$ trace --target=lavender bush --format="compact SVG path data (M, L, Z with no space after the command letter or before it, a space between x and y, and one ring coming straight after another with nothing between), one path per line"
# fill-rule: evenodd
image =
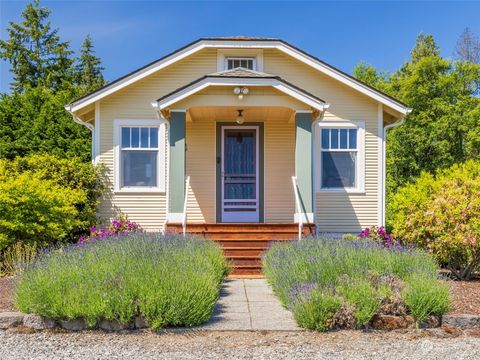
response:
M70 319L83 318L91 328L101 319L116 320L122 323L129 323L137 315L143 315L153 329L168 326L192 326L205 322L211 317L219 292L220 285L227 272L227 264L219 247L213 242L187 237L173 235L151 234L136 232L105 237L100 241L88 242L50 251L39 257L21 276L15 288L15 304L19 310L28 313L34 313L54 319Z
M425 252L411 248L386 247L382 243L365 240L347 240L320 238L271 246L264 258L264 273L283 304L292 311L299 325L310 329L325 330L345 324L356 326L367 325L373 316L378 313L388 313L389 309L405 307L419 321L430 315L440 315L448 310L450 301L448 287L437 279L438 267L432 257ZM317 304L329 304L323 307ZM430 290L425 294L425 287Z

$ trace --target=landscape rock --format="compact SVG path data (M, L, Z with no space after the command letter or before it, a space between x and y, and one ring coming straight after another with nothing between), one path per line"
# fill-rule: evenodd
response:
M143 329L148 327L148 325L145 320L143 316L136 316L134 322L135 328L138 329Z
M99 326L100 329L108 331L118 331L132 329L134 325L130 323L126 324L122 324L116 320L105 320L105 319L100 321Z
M398 329L403 329L410 328L414 326L415 322L414 318L410 316L403 316L385 315L379 314L374 316L371 322L371 326L375 329L380 330L389 330L387 331Z
M25 315L23 313L15 312L1 312L0 315L0 329L6 329L20 325L23 323L23 319Z
M429 316L419 324L419 327L422 328L436 328L440 326L442 322L440 317L434 315L430 315L432 316Z
M56 327L56 323L54 320L46 318L36 314L28 314L24 316L23 321L23 325L32 328L36 330L41 330L48 329Z
M457 327L463 329L468 329L473 328L480 327L480 316L474 315L465 314L463 315L444 315L442 320L443 324L445 324L453 327Z
M441 327L437 328L428 329L425 331L427 331L432 335L436 337L443 338L453 338L462 335L462 330L456 327L451 326L443 324Z
M61 326L65 329L71 331L81 331L87 328L85 321L82 319L74 319L72 320L68 320L60 321Z

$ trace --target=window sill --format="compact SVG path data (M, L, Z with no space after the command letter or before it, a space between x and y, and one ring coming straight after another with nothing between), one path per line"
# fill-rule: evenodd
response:
M164 194L167 192L166 191L160 188L154 188L144 187L146 188L140 187L133 187L131 188L123 188L114 190L114 193L117 194L139 193L158 194Z
M320 193L339 193L358 194L364 194L366 193L364 189L350 188L321 188L323 189L319 189L315 192Z

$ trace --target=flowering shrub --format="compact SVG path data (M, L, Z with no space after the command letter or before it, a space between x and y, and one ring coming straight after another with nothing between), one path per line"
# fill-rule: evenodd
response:
M391 234L389 234L383 226L378 227L374 226L370 228L368 227L361 231L358 235L359 238L377 241L387 247L393 247L395 244L394 240Z
M134 232L144 232L140 225L127 219L127 216L122 214L118 214L115 219L112 220L108 228L104 229L99 228L95 227L90 227L90 236L80 236L78 243L82 244L88 241L95 241L103 239L109 237L117 235L121 235Z
M401 238L403 243L410 244L421 247L435 255L438 261L450 269L453 275L461 279L469 279L475 271L479 269L480 257L480 162L469 161L463 164L455 165L449 169L438 172L435 176L425 173L420 176L415 182L400 189L389 204L390 220L393 227L393 233L396 238Z
M438 266L431 255L422 250L411 248L386 247L377 242L362 240L343 240L336 238L318 238L305 241L271 245L263 260L265 276L282 303L293 312L294 318L301 327L322 331L334 328L348 328L368 325L376 314L393 315L413 315L418 323L431 315L441 315L448 311L450 299L448 286L437 279Z

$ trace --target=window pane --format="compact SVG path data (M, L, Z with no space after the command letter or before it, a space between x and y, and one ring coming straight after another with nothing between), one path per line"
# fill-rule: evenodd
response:
M330 141L329 140L330 134L330 130L328 129L322 129L322 148L327 149L329 149L329 145Z
M131 128L131 147L134 148L138 148L139 146L139 128Z
M149 146L148 140L149 136L149 128L142 128L140 129L141 133L141 142L140 147L144 148L148 148Z
M122 139L121 146L124 147L130 147L130 128L126 127L123 127L122 130Z
M357 129L349 129L349 149L357 149Z
M150 147L153 148L157 148L158 146L158 128L150 128Z
M157 186L157 151L122 151L122 186Z
M350 129L340 129L340 148L343 149L347 149L348 147L348 130Z
M337 129L332 129L330 130L331 138L331 144L330 148L333 149L338 149L339 145L338 142L338 138L339 130Z
M355 187L356 152L322 152L322 188L334 188Z

